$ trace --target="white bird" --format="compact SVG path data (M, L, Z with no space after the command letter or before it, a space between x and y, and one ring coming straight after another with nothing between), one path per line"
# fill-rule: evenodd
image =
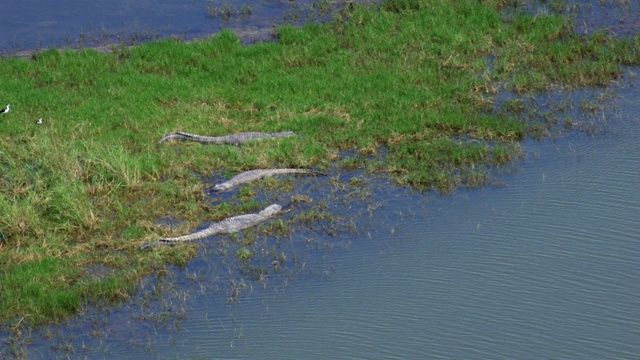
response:
M43 119L41 118L39 118L36 122L37 125L39 125L43 123Z
M0 110L0 114L6 114L10 112L10 104L7 104L5 109L1 111Z

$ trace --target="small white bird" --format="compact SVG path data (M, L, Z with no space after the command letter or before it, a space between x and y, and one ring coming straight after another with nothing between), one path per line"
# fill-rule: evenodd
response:
M39 125L43 123L43 119L41 118L39 118L36 122L37 125Z
M6 108L1 111L0 110L0 114L6 114L10 112L10 104L8 104L7 103Z

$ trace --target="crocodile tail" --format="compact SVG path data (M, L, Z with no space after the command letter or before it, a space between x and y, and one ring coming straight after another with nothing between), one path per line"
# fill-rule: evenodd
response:
M308 174L318 176L329 176L328 174L314 170L308 170Z
M284 175L288 174L293 175L301 175L324 176L328 176L327 174L310 169L296 168L286 168L282 169L274 169L272 175Z
M314 170L310 169L291 169L294 170L290 173L297 174L295 173L299 174L317 176L328 176L328 174Z
M268 135L275 138L281 137L285 137L296 136L296 134L292 131L285 131L283 132L274 132L266 134Z
M156 241L154 242L145 242L140 245L140 249L142 250L146 250L152 248L153 248L159 245L160 244Z
M177 132L172 132L174 133L165 134L159 142L158 145L162 145L165 142L172 139L185 140L189 139L193 137L193 135L185 133Z

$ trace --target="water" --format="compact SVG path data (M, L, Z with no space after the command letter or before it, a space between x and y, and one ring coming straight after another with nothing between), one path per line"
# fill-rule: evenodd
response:
M326 2L326 6L315 11L310 10L312 0L281 1L275 0L248 1L244 0L160 0L156 1L102 0L85 1L73 0L48 1L37 0L5 1L0 4L0 13L4 14L0 25L0 53L12 54L18 52L53 47L74 47L97 46L113 43L132 44L172 36L187 39L209 36L223 29L231 29L246 42L252 42L269 39L274 25L287 21L295 23L310 20L328 20L333 11L343 6L347 2L339 1ZM211 16L214 7L222 10L229 9L230 16L220 15ZM243 7L251 10L242 12Z
M516 4L517 6L508 6L504 8L503 14L508 18L523 11L534 14L558 14L567 15L572 18L573 30L577 33L587 35L599 31L609 35L624 37L633 37L637 32L640 25L640 2L624 0L573 0L557 1L535 0L517 0L509 2L511 5Z
M187 39L209 36L223 29L230 29L247 42L252 42L270 39L273 26L285 22L299 24L306 21L328 21L334 12L350 2L343 0L146 0L95 0L91 1L69 0L50 1L36 0L18 1L3 1L0 6L3 19L0 23L0 54L11 54L52 47L79 47L108 45L114 43L133 44L171 36ZM595 30L601 29L608 33L623 36L634 36L640 26L640 3L633 1L601 0L566 1L562 11L575 17L575 30L580 33L590 34ZM546 13L560 9L556 3L519 1L516 11L523 10ZM377 3L370 0L355 0L359 3ZM211 16L213 9L218 9L218 15ZM230 16L223 15L227 9ZM243 8L251 10L242 12Z
M607 133L595 137L569 135L552 141L524 143L528 157L513 176L507 176L504 187L461 192L440 200L395 192L371 220L379 225L373 234L353 239L349 251L332 253L323 265L327 272L321 276L298 279L282 293L255 292L232 309L204 296L192 306L187 324L167 342L158 342L152 355L167 358L187 356L225 358L445 358L572 358L576 359L599 358L637 359L640 354L640 228L638 221L640 209L640 93L638 86L619 97L619 112Z

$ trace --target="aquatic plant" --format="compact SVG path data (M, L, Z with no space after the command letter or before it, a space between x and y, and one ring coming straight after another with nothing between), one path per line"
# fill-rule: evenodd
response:
M240 16L243 18L248 18L252 13L252 9L250 5L244 5L239 9L230 3L226 3L222 5L216 4L213 0L209 0L206 7L206 12L208 17L215 18L219 18L225 20L229 20L233 17Z
M245 247L242 247L237 250L237 255L239 259L244 261L250 259L253 255L254 254L250 250Z

